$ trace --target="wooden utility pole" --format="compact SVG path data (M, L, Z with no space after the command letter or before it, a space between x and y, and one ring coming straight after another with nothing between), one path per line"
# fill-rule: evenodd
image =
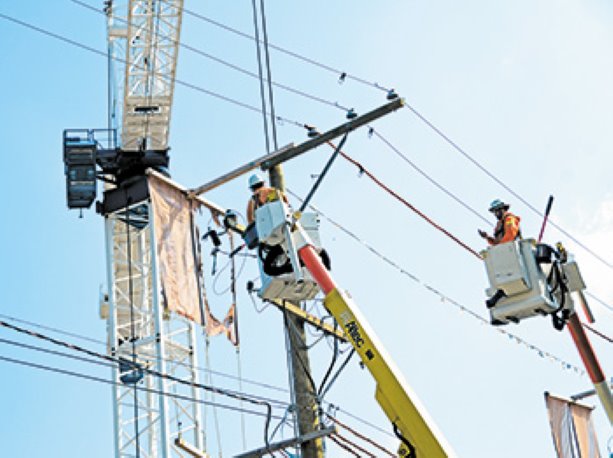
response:
M304 321L294 314L286 313L289 341L289 348L291 355L293 382L293 387L295 395L295 406L298 423L299 435L304 436L317 430L319 425L318 406L316 395L316 387L312 386L309 357L307 349ZM322 438L318 438L301 444L302 458L323 458L324 454ZM285 192L285 183L283 171L281 165L277 165L269 169L270 186Z

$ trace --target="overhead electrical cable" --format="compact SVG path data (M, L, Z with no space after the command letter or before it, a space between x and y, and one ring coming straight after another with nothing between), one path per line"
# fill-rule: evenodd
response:
M42 324L27 320L11 316L4 314L0 314L0 319L4 319L18 323L24 324L55 333L66 336L78 339L92 343L106 346L106 342L79 334L60 329L53 327L47 326Z
M268 88L268 95L270 107L271 126L274 150L278 150L279 146L278 146L275 116L274 101L272 85L272 73L270 61L269 44L268 40L267 25L264 0L260 0L260 10L262 26L263 44L267 76Z
M476 210L435 180L428 174L424 170L419 167L404 154L377 130L369 126L370 131L380 140L402 159L427 180L440 190L450 197L478 218L488 225L493 225L490 221L482 215Z
M428 119L408 103L405 103L405 107L415 115L453 148L484 173L508 192L520 201L540 217L544 217L544 213L529 202L474 158ZM613 264L606 260L567 231L549 218L549 223L587 252L604 264L613 270Z
M4 14L0 13L1 18L37 32L80 48L108 59L108 53L97 49L74 40L26 22ZM175 78L172 80L177 84L221 100L257 113L261 113L261 109L249 104L215 92L194 84ZM276 119L283 122L297 127L304 128L305 123L303 123L277 115ZM129 64L126 60L115 57L112 59L125 65ZM157 76L164 78L171 78L166 75L161 74ZM144 67L134 66L139 69L144 71Z
M584 293L589 296L599 303L599 304L603 306L611 312L613 312L613 306L605 302L601 299L597 297L593 294L589 292Z
M4 314L0 314L0 318L57 333L63 335L106 346L105 342L75 333L53 327L42 325L42 324L22 319ZM323 404L330 406L336 411L341 413L377 431L390 437L396 437L382 428L355 415L339 406L324 400ZM39 351L43 351L47 353L101 365L107 367L112 367L117 365L94 359L83 358L78 356L37 347ZM285 388L244 378L241 381L260 387L285 393L289 391ZM233 375L211 369L210 373L233 380L239 380ZM194 369L204 373L209 372L206 368L194 367ZM147 360L146 356L140 355L142 359ZM154 362L155 358L148 359ZM178 364L184 364L186 363L175 362ZM32 347L28 345L26 348ZM3 342L8 343L9 341Z
M613 338L612 338L597 330L585 323L582 323L582 326L587 329L594 334L610 343L613 343Z
M339 433L334 433L334 436L344 443L348 445L362 453L364 455L359 455L361 456L365 455L371 458L378 458L374 454L345 437Z
M355 348L351 348L349 353L341 365L337 370L330 380L327 386L326 385L320 395L321 399L325 396L339 376L345 368L351 359L355 352ZM334 341L337 343L338 341L335 337Z
M513 340L538 354L542 358L546 358L559 364L565 369L571 369L576 373L582 376L585 375L585 371L573 364L567 362L561 358L534 345L522 338L500 327L492 328L489 321L467 307L456 301L417 277L383 254L349 230L329 217L319 209L311 204L309 207L320 215L338 229L365 247L381 260L391 266L402 274L414 281L427 290L439 297L442 303L449 303L482 323ZM301 201L300 197L289 189L286 191L295 198Z
M256 79L259 79L259 75L245 68L213 55L193 46L170 38L164 35L160 35L161 38L179 46L180 47L226 67ZM264 81L276 87L314 101L336 108L347 111L347 108L335 102L330 101L317 96L284 84L275 81L269 80L265 78ZM70 0L71 2L100 14L106 14L98 8L88 4L79 0ZM129 24L128 20L118 17L113 17L117 22Z
M4 314L0 314L0 319L12 321L59 334L74 338L83 340L92 343L106 346L106 342L95 339L72 332L26 320ZM257 381L243 378L242 382L256 386L280 392L286 393L289 391L285 388ZM234 375L214 370L210 370L197 366L193 366L194 369L204 373L210 372L215 375L238 381L238 378ZM153 357L145 354L140 354L141 359L150 361L159 360L170 362L171 360ZM182 362L173 360L172 362L175 364L191 368L192 366Z
M0 356L0 361L8 362L24 366L75 377L114 386L123 386L123 384L112 380L61 368L45 365L19 359L2 356ZM187 396L181 395L141 386L136 388L141 391L182 400L194 402L207 405L211 405L228 410L240 412L241 408L225 404L211 402L197 399ZM257 416L263 417L267 417L267 414L255 410L245 409L241 409L246 413ZM274 414L270 417L276 420L281 418L281 417Z
M349 79L365 85L373 87L382 91L389 92L389 89L374 82L370 82L364 79L341 70L337 69L282 47L269 42L270 48L287 55L333 73L339 76L344 75L343 79ZM242 37L254 41L255 37L239 30L231 27L191 10L184 8L183 10L186 14Z
M543 213L514 191L477 161L442 131L417 110L405 101L405 106L423 122L471 162L538 215L543 217ZM351 75L272 44L268 44L272 48L322 68L379 89L389 91L387 88ZM600 256L552 220L552 225L587 252L609 267L613 269L613 265ZM269 83L316 101L348 111L347 108L338 104L284 85L269 81ZM258 78L256 74L191 47L179 43L180 46L186 47L192 51L253 77ZM423 175L436 186L481 219L490 224L486 219L451 193L441 187L426 175L416 166L407 160L417 171ZM185 10L185 12L205 21L252 40L256 38L198 14ZM100 12L99 10L78 0L70 0L75 3L88 8ZM294 125L301 124L294 121ZM282 117L277 119L285 121ZM389 143L382 138L384 142ZM390 144L391 148L395 150Z
M257 62L258 66L258 75L260 94L262 109L263 123L266 149L267 153L271 152L270 143L267 112L265 91L264 88L264 81L262 60L259 35L258 16L257 11L256 0L252 0L252 10L254 26Z
M96 53L100 53L99 51L82 44L50 32L44 30L23 22L10 17L0 13L0 17L11 21L21 25L35 30L39 32L47 34L53 37L90 51ZM256 111L261 111L254 107L248 106L246 107L250 109ZM297 125L300 125L300 123L292 122ZM106 58L106 52L100 55L104 55ZM368 248L372 251L375 252L372 248ZM203 90L208 93L209 91ZM608 307L604 302L603 304ZM233 103L238 101L232 101ZM601 259L605 263L607 262ZM222 98L225 96L221 96ZM557 226L554 224L556 228Z
M338 439L338 435L336 434L331 434L331 435L327 437L338 446L354 456L358 458L362 458L361 457L357 452L347 445Z
M370 438L358 432L354 429L350 427L333 416L329 414L325 415L333 422L342 428L345 429L353 434L357 437L367 442L371 445L375 447L390 457L395 458L396 454L390 451Z
M397 200L399 201L435 228L444 234L470 253L479 259L482 259L481 255L475 250L462 241L457 237L434 221L402 197L379 179L359 162L340 150L340 155L349 162L358 167L361 174L365 174L367 176L381 188ZM336 148L331 142L327 142L332 148Z
M340 407L335 405L331 403L328 403L328 408L336 412L339 412L351 418L356 421L377 431L383 434L388 436L388 437L396 439L397 437L389 431L384 429L377 425L366 420L361 417L346 411Z
M118 365L102 361L98 359L87 358L65 352L58 351L49 349L12 340L0 338L0 343L14 346L22 348L55 356L59 356L79 361L102 366L108 368L118 367L116 366Z
M405 103L406 108L408 109L449 144L490 177L524 204L538 215L543 217L543 213L513 190L477 161L455 142L410 104ZM269 43L271 48L336 74L343 75L348 79L352 79L359 82L382 90L389 91L389 89L376 83L372 83L360 78L321 63L296 53ZM613 269L613 265L584 244L571 234L553 221L550 220L551 224L579 246L606 265ZM253 40L254 37L204 16L186 9L185 12L195 17L231 32L249 39Z
M70 343L54 339L24 328L16 327L4 322L0 321L0 326L40 339L71 350L87 354L96 358L95 360L52 350L41 347L31 346L18 342L0 338L0 343L4 343L18 346L55 355L100 365L107 367L118 367L118 364L126 364L130 365L130 362L122 359L91 351ZM285 408L288 404L287 402L272 398L240 391L226 390L229 393L234 393L240 395L249 396L253 398L268 402L276 407ZM192 384L186 381L178 381L180 384L192 386Z
M222 395L237 400L241 400L256 405L266 407L266 419L264 431L266 445L268 446L268 430L272 414L272 402L261 400L254 396L248 396L237 392L199 383L193 383L183 379L139 365L133 368L141 369L144 372L177 383L189 386L193 388L200 388L207 392ZM58 340L24 328L22 328L0 320L0 326L61 346L105 360L120 364L121 363L132 366L128 360L118 358L92 351L76 345ZM284 407L286 403L279 401L278 404Z

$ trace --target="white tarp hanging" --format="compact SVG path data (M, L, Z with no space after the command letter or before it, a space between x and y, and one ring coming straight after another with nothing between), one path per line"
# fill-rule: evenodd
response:
M204 324L201 307L196 257L194 248L193 217L197 203L189 199L177 188L150 174L149 179L149 187L153 211L159 274L162 290L162 294L169 310L184 316L200 324Z
M545 399L551 426L554 444L558 458L601 458L595 431L591 419L591 415L593 408L588 406L546 393L545 394Z

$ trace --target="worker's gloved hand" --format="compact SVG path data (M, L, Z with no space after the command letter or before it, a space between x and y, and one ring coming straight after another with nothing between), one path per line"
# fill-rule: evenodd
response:
M487 233L484 231L479 229L478 232L481 237L485 239L486 237L487 239Z

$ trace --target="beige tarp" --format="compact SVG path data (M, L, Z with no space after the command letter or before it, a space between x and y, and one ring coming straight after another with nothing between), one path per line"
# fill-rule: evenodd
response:
M601 458L594 428L591 419L591 413L594 408L555 396L546 393L545 396L550 422L554 444L558 458Z
M200 263L198 246L199 242L198 237L193 228L194 213L199 207L198 202L188 199L180 190L163 180L152 175L148 178L154 218L156 252L158 257L158 267L163 297L169 310L180 314L200 324L205 324L205 331L208 336L224 334L235 346L239 345L235 303L231 306L222 322L212 315L203 285L199 288L199 276L197 267Z
M200 303L196 257L194 251L194 236L192 229L192 221L195 204L190 200L179 190L154 176L149 176L149 182L150 194L153 207L156 251L158 258L158 267L162 290L168 309L184 316L198 323L203 324L203 320Z
M215 336L224 333L232 344L236 346L239 344L238 337L236 315L236 308L235 303L231 305L226 316L222 322L213 316L211 312L207 301L205 301L205 308L206 324L205 331L208 336Z

